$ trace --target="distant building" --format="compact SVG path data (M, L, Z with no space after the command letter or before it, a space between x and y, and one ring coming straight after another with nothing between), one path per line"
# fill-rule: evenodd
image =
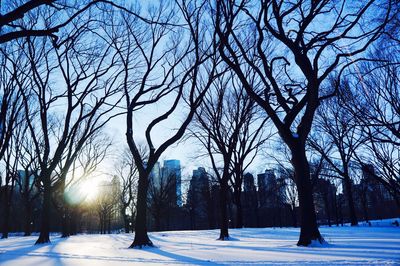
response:
M150 174L150 181L152 184L154 186L159 189L161 184L161 167L159 162L156 162Z
M362 178L359 184L355 185L355 195L359 198L359 202L357 202L358 207L361 211L360 215L364 220L375 219L382 219L386 217L391 217L394 213L398 213L398 209L396 203L394 199L389 192L382 183L378 180L379 176L375 171L373 165L364 165L362 168Z
M181 207L182 205L181 179L181 168L179 160L165 160L163 167L158 161L154 166L150 174L150 182L154 189L159 190L161 189L161 186L170 186L173 188L170 192L170 197L168 198L173 198L176 205ZM173 182L172 187L170 182Z
M193 170L193 174L190 183L188 192L187 205L189 210L190 220L190 229L208 229L210 225L209 216L210 192L209 181L207 173L203 167L199 167L198 169Z
M258 209L258 205L257 192L253 175L249 173L246 173L243 178L243 183L244 183L242 199L243 215L243 222L245 227L257 227L259 224Z
M317 218L321 224L326 224L331 225L335 209L336 191L337 190L335 185L330 182L332 181L325 179L321 178L317 178L314 182L315 182L314 187L314 201Z
M270 199L271 193L270 195L271 190L275 190L276 188L277 183L276 178L274 171L275 170L266 169L264 173L260 174L257 175L258 187L259 200L259 204L260 206L264 206L271 205Z
M177 206L181 207L182 206L182 202L181 181L181 170L180 161L178 160L164 160L164 164L162 169L161 169L163 177L166 178L173 178L173 182L174 184L173 186L175 191L170 192L176 194L172 196L176 197L176 202Z
M258 221L260 226L282 226L288 222L283 219L287 216L285 212L289 209L286 200L286 184L284 178L277 178L274 170L267 169L263 174L257 174L258 182L258 189L259 209L258 211L259 215L259 219Z

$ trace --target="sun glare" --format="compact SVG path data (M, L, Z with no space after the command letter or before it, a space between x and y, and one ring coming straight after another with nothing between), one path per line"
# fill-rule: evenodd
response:
M99 184L98 180L93 178L89 178L73 185L65 192L65 198L69 203L74 205L79 204L83 202L92 202L97 198L99 191L98 192Z
M92 179L91 179L83 181L79 186L79 189L83 196L84 194L85 198L85 201L89 201L90 202L96 199L96 198L98 194L98 182L97 182Z

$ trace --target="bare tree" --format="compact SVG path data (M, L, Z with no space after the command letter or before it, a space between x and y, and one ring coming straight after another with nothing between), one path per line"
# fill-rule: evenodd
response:
M10 42L20 38L45 36L43 37L51 37L53 42L56 44L60 37L58 34L63 28L70 24L75 22L80 19L94 7L100 3L108 4L115 7L124 8L110 1L95 0L91 1L85 0L78 3L69 1L43 0L30 0L26 1L18 0L16 1L5 1L1 6L1 15L0 28L4 29L0 34L0 43ZM35 19L38 13L46 14L44 15L42 23L34 24L26 24L27 21ZM59 19L50 23L57 15Z
M43 187L42 225L41 232L37 244L49 242L49 214L52 186L57 179L65 180L67 173L86 141L103 127L115 114L111 113L118 102L118 98L113 97L118 91L114 83L118 76L118 66L108 43L97 37L101 30L97 32L91 28L95 22L89 21L89 24L74 24L70 30L69 39L56 49L46 38L30 38L22 45L30 63L32 74L30 91L24 90L19 83L19 87L24 99L25 115L40 167L40 181ZM57 176L56 169L61 165L62 169ZM32 112L33 107L38 109L37 113ZM66 106L64 110L60 109L60 105Z
M26 71L29 67L27 60L24 60L22 53L18 51L10 52L16 48L9 45L4 45L0 50L0 127L0 159L2 159L9 143L10 143L14 129L18 126L18 115L22 112L23 106L21 99L21 95L20 91L15 89L17 86L17 76L21 68ZM23 82L22 86L26 87L29 82L28 80Z
M88 179L93 178L92 176L96 171L98 167L104 160L112 143L108 136L103 130L99 129L86 140L78 152L79 153L68 152L55 170L57 178L53 185L53 201L61 215L62 227L62 237L68 237L73 234L72 225L75 222L72 218L73 214L81 202L68 198L68 191L76 189L80 183ZM72 147L71 151L76 151ZM72 164L69 163L72 159Z
M20 125L13 130L10 142L7 146L3 160L5 167L5 180L3 190L3 200L4 206L2 207L4 211L2 225L2 238L8 238L9 228L10 214L12 202L13 194L16 187L16 183L18 178L18 171L17 171L20 154L21 144L21 140L26 130L26 127L23 127L21 123L17 123Z
M105 181L101 183L99 188L100 192L97 198L95 205L96 210L99 217L100 233L102 234L111 233L111 225L112 217L118 212L119 190L117 179L118 181L118 177L113 177L112 181L110 182Z
M228 232L227 199L230 182L234 190L234 201L237 208L237 227L243 227L243 215L241 203L241 197L243 178L243 174L256 156L260 147L264 144L268 137L263 130L268 119L259 116L260 113L254 101L247 95L245 91L234 77L231 72L228 71L216 80L207 94L202 106L197 110L193 126L191 130L190 135L198 140L204 148L211 161L212 167L220 187L220 197L221 225L220 240L228 240L229 236Z
M148 194L149 208L151 214L154 220L155 226L155 230L158 231L162 230L162 220L164 220L176 205L176 195L175 197L176 189L176 176L172 173L167 173L162 172L157 176L151 175L149 186Z
M119 198L121 208L120 211L124 221L125 232L128 233L130 232L131 226L134 222L133 217L135 213L135 207L134 203L136 198L137 190L136 192L138 178L138 174L136 165L131 153L129 149L125 148L119 156L117 156L118 160L115 165L115 173L121 181L121 189L120 200ZM128 212L131 212L129 218Z
M33 215L32 210L35 203L39 198L42 194L38 180L39 174L39 169L37 157L34 151L34 144L30 136L26 122L22 125L25 126L24 135L21 144L20 151L20 155L18 158L18 165L22 168L22 172L20 172L16 181L19 188L19 192L22 197L23 203L25 209L25 213L24 217L25 219L24 236L30 236L32 228L33 220Z
M352 100L347 101L345 107L352 114L363 129L363 134L367 138L368 142L363 145L363 150L356 154L358 163L367 170L369 164L373 165L377 172L370 173L373 177L384 185L396 201L400 207L400 188L399 169L398 164L399 160L400 138L400 89L399 85L400 75L400 61L398 55L398 46L390 46L385 50L375 50L372 55L373 60L362 64L355 68L349 77L347 86L343 86L341 92L342 98L350 94Z
M208 14L205 9L205 3L180 1L169 4L162 2L156 7L152 7L148 13L149 20L155 22L149 24L126 15L122 15L122 31L115 33L119 38L116 47L119 53L125 69L124 77L121 84L126 102L127 124L126 138L129 148L134 158L139 175L136 206L135 237L131 247L153 246L147 234L146 222L147 212L147 194L150 174L154 166L164 151L182 137L195 112L212 81L218 62L214 55L215 51L212 34L204 22ZM148 116L142 121L143 134L149 154L144 159L138 148L138 138L141 133L140 128L134 127L134 118L146 111ZM168 124L170 116L179 118L180 122L170 131L170 135L161 140L155 132L159 132L159 128ZM172 23L178 21L182 24L178 27ZM151 109L156 105L161 108L158 110Z
M353 182L351 176L351 164L355 159L355 153L360 146L366 142L366 139L363 135L354 116L345 109L341 100L346 100L342 97L340 98L333 98L326 100L318 110L316 115L316 119L313 132L309 141L310 146L328 163L330 168L336 172L338 177L343 180L344 192L346 195L349 210L351 225L354 226L358 225L355 208L353 188ZM339 155L339 160L334 158L335 153Z
M247 92L266 112L276 127L281 137L292 153L291 162L294 168L296 182L298 191L301 216L301 230L298 245L307 246L314 240L323 242L317 225L310 178L310 171L306 154L306 141L310 131L314 115L321 101L332 96L335 92L324 94L321 90L326 84L327 77L335 72L340 72L349 57L355 61L381 34L390 16L391 2L377 9L373 0L354 3L350 1L291 1L287 2L271 0L272 1L215 1L215 24L220 42L219 51L224 61L234 70ZM255 87L250 84L255 78L261 84ZM371 18L384 18L377 22ZM321 21L325 22L322 26Z

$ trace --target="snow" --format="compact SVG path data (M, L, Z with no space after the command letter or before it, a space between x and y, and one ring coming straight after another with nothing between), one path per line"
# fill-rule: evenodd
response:
M156 248L134 249L127 248L133 240L133 234L89 235L79 235L64 239L53 235L51 244L41 245L33 245L37 237L33 236L29 237L14 236L0 241L0 266L20 266L55 265L70 266L93 265L97 266L114 265L268 265L272 264L287 265L388 265L400 265L400 228L391 226L389 221L384 227L371 227L367 226L351 227L324 227L320 228L322 235L329 244L317 245L310 247L300 247L296 246L299 233L299 228L255 228L233 229L229 230L233 241L217 241L219 230L155 232L149 234Z

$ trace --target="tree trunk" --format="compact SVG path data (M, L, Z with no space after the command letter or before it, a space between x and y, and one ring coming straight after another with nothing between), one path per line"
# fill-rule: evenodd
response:
M228 230L229 224L227 212L227 198L228 186L227 182L221 182L220 189L220 200L221 220L221 224L220 235L218 239L219 240L227 240L229 239L229 235Z
M347 173L344 177L344 181L346 188L347 195L346 195L348 203L349 208L349 212L350 216L351 226L357 226L358 224L357 218L356 215L354 203L352 189L352 185L351 180L348 174Z
M215 229L216 220L215 215L215 210L212 199L210 194L209 197L207 200L207 216L209 229Z
M148 178L148 174L144 173L139 173L138 189L137 200L137 205L136 203L137 208L135 226L135 237L133 242L129 248L133 248L137 247L141 248L144 246L153 246L153 244L149 238L147 232L146 222L147 214L147 200Z
M78 216L77 211L75 206L71 211L70 209L70 217L69 219L70 223L69 227L70 231L70 235L76 235L78 230L77 219L78 219L77 214Z
M293 223L293 227L295 227L296 229L297 225L297 216L295 204L294 203L291 207L292 219Z
M31 230L32 230L31 226L32 220L32 215L31 204L28 198L27 200L26 198L25 203L25 221L24 232L24 236L30 236L31 234Z
M155 230L157 231L161 231L161 211L159 207L156 207L155 212L154 218L155 222Z
M319 231L317 223L312 190L312 186L310 178L310 171L308 162L306 157L305 150L305 145L300 142L292 148L291 146L292 158L291 162L294 168L296 184L297 185L299 200L299 204L301 220L301 226L300 237L297 246L307 246L316 240L323 244L324 240Z
M4 195L4 215L3 220L2 235L1 239L5 239L8 238L9 230L9 220L11 204L9 195L10 193L9 188L7 180L6 182L7 182L5 186Z
M236 228L243 228L243 209L241 199L241 188L239 188L235 190L234 194L235 200L235 204L237 208L236 217Z
M62 238L66 238L70 236L70 217L68 207L67 208L65 204L67 204L65 201L63 202L64 206L62 212L63 212L62 215Z
M368 224L369 221L368 208L366 204L363 204L364 214L364 218L366 223L367 222Z
M336 225L339 226L339 219L338 206L337 197L335 193L334 196L334 209L335 213Z
M324 195L324 202L326 215L327 215L328 225L329 227L333 226L331 224L331 215L329 203L328 196L326 195Z
M123 209L122 212L123 219L124 221L124 225L125 233L129 233L130 232L129 223L128 215L126 215L126 209Z
M111 213L109 213L108 216L107 232L109 234L111 234Z
M49 223L51 196L51 184L50 175L46 174L43 176L44 190L43 195L42 214L41 225L40 234L38 239L35 244L39 244L48 243L50 242L49 231Z

